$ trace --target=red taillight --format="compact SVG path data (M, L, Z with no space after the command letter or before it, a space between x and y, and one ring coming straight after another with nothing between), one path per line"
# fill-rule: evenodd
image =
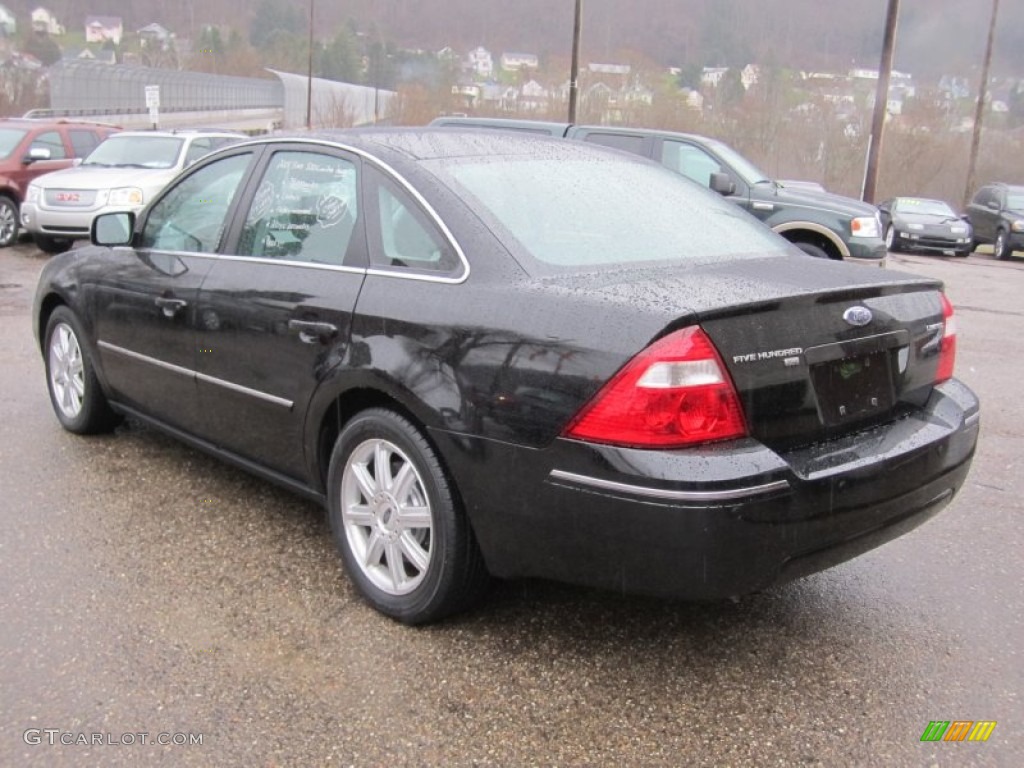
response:
M672 333L647 347L614 376L575 417L564 432L564 436L589 441L639 447L678 447L745 436L747 432L738 396L713 345L700 328L690 327Z
M945 294L940 294L943 312L943 334L940 347L939 358L936 376L936 384L952 378L954 369L956 352L956 322L953 308Z

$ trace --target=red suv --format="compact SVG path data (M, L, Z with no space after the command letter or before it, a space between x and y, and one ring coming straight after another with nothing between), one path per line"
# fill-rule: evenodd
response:
M16 243L19 232L19 209L29 182L43 174L69 167L76 158L84 158L104 139L119 129L108 125L76 121L5 118L0 120L0 248Z

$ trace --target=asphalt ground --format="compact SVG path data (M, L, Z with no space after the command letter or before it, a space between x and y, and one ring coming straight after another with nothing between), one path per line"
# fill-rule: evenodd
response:
M51 411L29 321L32 290L46 257L27 244L0 251L0 638L0 766L542 766L597 765L1024 766L1023 472L1024 258L893 256L888 267L945 279L959 322L958 376L982 396L982 437L972 472L956 501L932 521L894 542L822 574L736 602L697 605L641 599L535 581L500 583L475 612L427 628L409 629L378 615L361 602L342 573L321 509L132 422L110 436L83 439L62 431ZM985 743L921 742L932 720L997 721ZM202 744L156 744L192 738Z

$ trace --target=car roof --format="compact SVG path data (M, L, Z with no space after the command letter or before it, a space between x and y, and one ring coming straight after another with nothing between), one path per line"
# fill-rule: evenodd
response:
M251 140L245 144L300 142L305 141L333 144L366 152L373 155L393 154L415 161L462 157L528 155L544 154L550 157L592 157L596 154L612 153L621 158L642 163L647 161L638 156L619 152L603 147L536 134L434 127L392 128L368 128L306 132L285 132Z
M116 135L119 137L136 137L140 136L170 138L177 137L183 138L196 137L214 137L237 138L248 138L243 134L224 131L213 131L191 130L171 131L155 131L151 130L121 131Z

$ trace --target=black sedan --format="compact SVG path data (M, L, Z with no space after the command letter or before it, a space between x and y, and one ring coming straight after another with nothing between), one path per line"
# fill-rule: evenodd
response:
M895 197L878 204L886 244L890 252L919 250L924 251L950 253L966 258L973 250L973 233L970 223L956 214L948 204L940 200L911 197Z
M250 141L212 154L181 175L142 214L105 214L94 221L91 246L56 257L42 271L35 302L35 325L56 417L72 433L107 431L127 414L324 504L348 574L370 605L409 624L433 620L469 606L493 576L550 578L632 592L696 599L741 595L833 565L908 531L945 507L965 481L979 432L979 401L953 374L956 340L953 310L937 281L808 258L729 202L644 159L582 144L535 137L428 129L315 134Z

